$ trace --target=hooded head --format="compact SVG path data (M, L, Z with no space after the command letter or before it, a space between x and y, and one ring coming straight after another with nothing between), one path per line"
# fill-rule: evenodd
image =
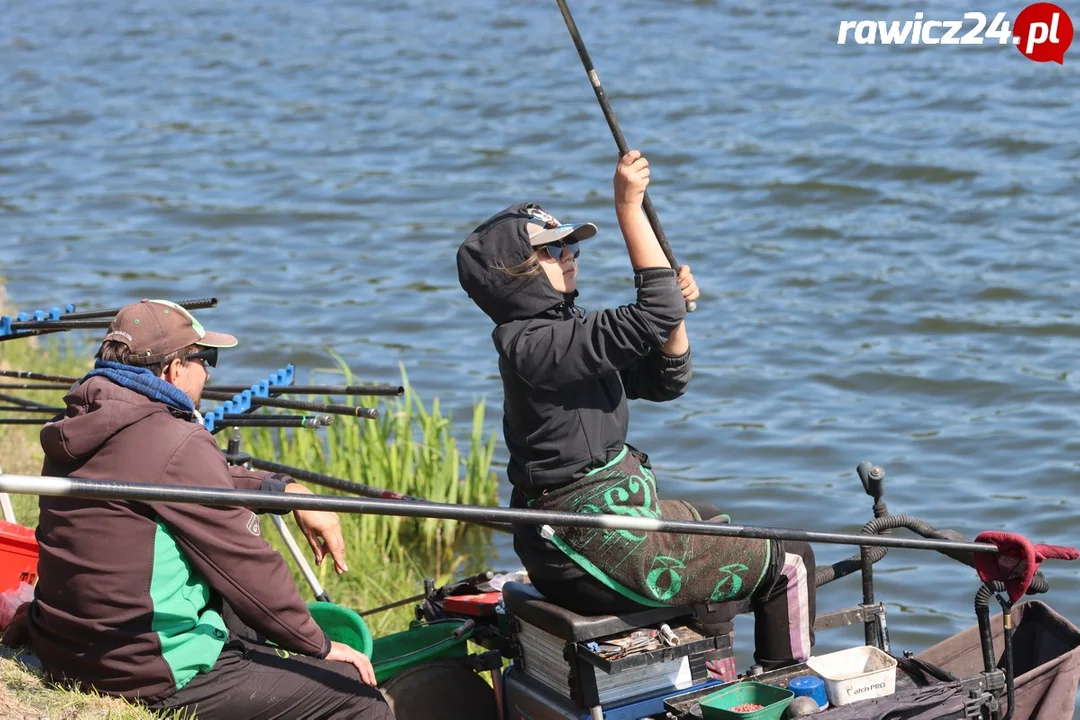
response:
M534 257L537 248L552 242L570 243L586 239L596 234L596 226L591 223L573 225L561 224L535 203L519 203L497 213L477 227L460 246L457 255L459 282L471 299L497 324L539 316L555 306L572 300L576 292L563 294L554 288L544 272L514 273L507 270L519 267Z

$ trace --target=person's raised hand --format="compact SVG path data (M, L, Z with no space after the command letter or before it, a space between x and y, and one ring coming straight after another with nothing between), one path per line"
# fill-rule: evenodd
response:
M695 301L700 297L700 291L688 265L681 265L678 271L678 281L683 298L688 303Z
M614 179L615 200L616 206L623 206L640 207L643 201L646 188L649 182L650 173L648 160L637 150L631 150L621 157L616 168Z

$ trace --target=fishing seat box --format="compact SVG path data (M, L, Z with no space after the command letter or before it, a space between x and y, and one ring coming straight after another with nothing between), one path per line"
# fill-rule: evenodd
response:
M717 681L710 674L706 662L726 680L735 679L735 659L730 634L703 636L692 607L662 607L617 615L583 616L548 601L531 585L510 582L503 587L503 598L508 621L510 639L515 652L514 671L576 709L624 705L631 699L665 694ZM610 659L603 657L588 647L591 643L629 636L636 630L659 627L665 622L680 639L680 644Z

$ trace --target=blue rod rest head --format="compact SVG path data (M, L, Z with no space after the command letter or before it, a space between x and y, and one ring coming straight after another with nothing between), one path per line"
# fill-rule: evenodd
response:
M46 319L47 315L46 311L41 309L37 309L33 311L33 317L35 321L42 321Z
M6 336L11 334L11 326L12 318L9 316L3 315L5 316L0 316L0 337Z
M29 320L30 316L24 312L19 312L15 319L19 322L25 322Z
M223 402L220 408L223 414L230 414L234 412L234 404L232 400Z
M66 313L71 313L75 312L75 305L71 304L67 304L64 311Z
M203 417L203 422L204 426L208 431L213 432L215 428L215 419L213 413L209 413Z
M250 390L246 390L238 395L239 399L239 412L246 412L252 408L252 393Z
M52 321L56 321L60 319L62 313L60 307L53 307L49 309L48 319Z

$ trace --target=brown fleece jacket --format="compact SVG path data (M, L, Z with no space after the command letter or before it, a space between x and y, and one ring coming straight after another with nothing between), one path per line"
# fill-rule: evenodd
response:
M40 549L39 580L29 618L32 649L50 674L95 688L103 693L151 702L167 698L196 674L212 667L227 636L219 614L223 598L243 622L286 650L317 657L326 656L331 644L309 613L283 559L261 536L258 518L251 510L175 503L106 501L42 496L37 537ZM228 466L216 442L203 426L174 416L167 406L97 376L77 386L66 398L66 416L44 426L40 439L46 455L42 475L249 490L265 487L265 475Z

